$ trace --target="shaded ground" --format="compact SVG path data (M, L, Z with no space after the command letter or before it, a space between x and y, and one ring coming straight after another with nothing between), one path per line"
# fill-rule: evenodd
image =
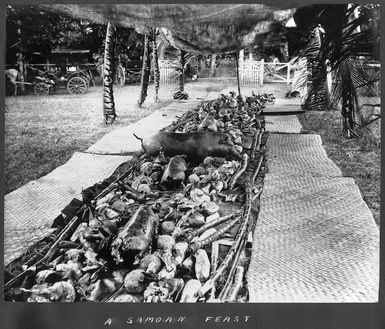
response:
M380 171L381 160L380 129L367 129L361 131L361 138L348 140L342 137L342 125L340 111L328 112L320 112L310 111L298 116L305 132L310 133L315 133L321 135L324 147L328 155L342 171L344 176L353 177L361 191L363 198L371 210L377 225L380 224ZM379 125L379 121L375 124Z

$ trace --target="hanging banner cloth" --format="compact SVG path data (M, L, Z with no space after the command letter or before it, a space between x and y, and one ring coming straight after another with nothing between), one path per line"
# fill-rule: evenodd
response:
M45 9L70 16L74 18L86 19L96 23L103 24L110 22L118 26L135 28L142 33L146 33L150 27L156 27L160 29L167 40L174 46L187 52L210 53L231 53L257 43L258 38L267 33L274 31L286 23L294 14L295 10L288 5L281 4L273 6L262 4L132 4L48 4L39 6Z

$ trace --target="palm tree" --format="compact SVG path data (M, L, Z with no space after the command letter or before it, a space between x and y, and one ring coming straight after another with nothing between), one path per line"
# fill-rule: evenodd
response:
M368 58L376 57L376 52L378 51L380 38L379 31L370 27L375 27L376 24L375 11L379 8L375 5L369 5L365 6L355 5L351 5L345 9L344 22L339 39L329 45L329 57L334 70L336 79L339 83L335 84L331 94L333 108L340 104L342 108L341 112L343 119L343 132L346 137L358 136L357 128L366 124L360 112L363 101L368 97L379 95L378 83L380 79L379 71L373 75L368 74L365 70L365 64ZM352 15L359 10L359 15ZM361 26L368 27L361 30Z
M153 57L154 77L155 94L154 101L156 102L160 102L158 94L159 93L160 77L160 73L158 57L157 38L158 34L159 36L159 31L156 29L152 29L152 37Z
M346 137L357 136L356 128L359 127L360 98L366 95L378 94L379 73L373 76L368 75L364 69L364 58L378 58L380 34L377 28L379 17L377 5L317 5L307 9L312 15L301 15L309 21L317 23L322 23L325 28L325 36L316 36L317 31L313 31L312 37L303 51L301 56L307 58L310 63L308 68L311 72L310 91L305 102L305 107L312 110L317 109L337 108L341 104L341 111L343 119L343 132ZM329 103L326 91L326 77L325 64L326 58L330 63L331 69L337 83L333 86L330 97ZM359 14L353 17L353 12L359 10ZM360 26L367 26L362 30Z
M114 98L113 94L114 70L114 49L115 39L114 41L116 31L114 26L108 21L106 36L105 41L104 59L103 72L103 111L106 124L112 124L116 117Z
M179 76L178 78L179 82L179 91L182 92L184 91L184 77L186 62L186 57L187 53L183 50L180 50L180 55L179 60L180 58Z
M138 101L138 106L141 107L145 100L147 96L147 92L149 83L150 71L151 67L150 46L150 38L149 34L145 34L145 40L143 54L143 62L141 79L140 94L140 98Z
M210 78L214 76L215 72L216 64L216 59L217 55L216 54L212 54L211 56L210 67L210 71L209 76Z

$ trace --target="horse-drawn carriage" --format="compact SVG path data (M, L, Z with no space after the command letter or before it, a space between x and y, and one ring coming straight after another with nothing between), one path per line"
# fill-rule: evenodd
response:
M57 49L51 51L50 58L51 64L24 64L24 71L25 81L19 81L15 78L14 84L16 89L16 84L27 86L37 95L44 96L55 93L58 88L65 88L70 94L77 95L86 93L90 86L94 86L102 81L103 73L103 62L102 58L94 57L95 63L90 63L84 59L84 55L88 55L90 50ZM115 67L115 73L114 84L119 87L123 87L127 81L131 83L139 80L142 68L142 61L124 61L118 60Z

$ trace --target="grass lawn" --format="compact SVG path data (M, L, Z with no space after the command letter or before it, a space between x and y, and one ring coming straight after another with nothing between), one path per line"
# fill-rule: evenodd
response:
M347 139L342 137L342 128L341 115L339 111L325 112L309 111L298 116L305 132L310 133L321 134L323 145L328 155L342 171L344 176L353 177L361 191L363 198L372 212L374 218L377 224L380 225L380 173L381 157L380 134L380 122L373 123L371 130L361 130L362 137L358 139Z
M150 92L148 99L143 108L137 108L136 103L139 93L138 86L127 86L115 92L116 109L118 116L113 125L106 126L103 122L102 91L101 87L92 87L87 94L78 96L66 94L53 95L42 97L31 95L6 98L5 129L5 193L8 193L27 183L44 175L68 161L75 151L84 151L105 134L120 127L137 121L141 118L150 114L158 108L166 105L172 101L163 97L163 102L155 104Z
M113 125L105 126L103 122L102 87L98 86L90 88L88 92L83 95L70 95L64 90L58 90L58 94L46 96L39 96L31 95L6 97L5 102L5 194L10 192L33 180L38 179L68 161L75 151L84 151L106 134L114 129L131 124L172 102L172 94L178 86L160 86L159 95L162 103L154 103L154 85L149 86L147 99L142 108L138 108L136 104L139 96L139 85L127 85L122 88L114 88L114 94L117 117ZM219 82L209 82L187 83L184 90L188 92L190 98L206 97L210 92L217 97L222 90L230 86L225 79ZM236 90L235 86L232 90Z

